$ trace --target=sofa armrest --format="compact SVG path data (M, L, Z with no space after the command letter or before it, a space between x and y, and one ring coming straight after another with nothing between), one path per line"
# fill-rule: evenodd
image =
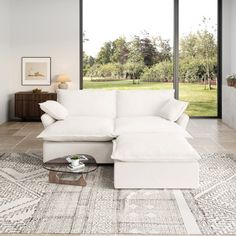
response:
M42 123L44 127L45 128L54 123L55 121L56 123L56 120L46 113L42 115L41 118Z
M183 113L180 117L180 118L175 122L183 128L186 129L187 126L189 121L189 116L185 113Z

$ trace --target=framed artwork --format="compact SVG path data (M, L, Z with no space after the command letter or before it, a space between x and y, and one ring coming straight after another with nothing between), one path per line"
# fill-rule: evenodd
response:
M22 62L21 60L22 66L22 85L27 86L27 85L32 86L47 86L51 85L51 58L49 57L22 57Z

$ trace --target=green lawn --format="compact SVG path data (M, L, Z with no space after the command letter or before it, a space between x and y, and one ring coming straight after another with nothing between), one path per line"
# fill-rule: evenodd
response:
M189 102L190 104L186 112L191 116L217 116L217 92L216 88L209 90L210 89L204 90L204 85L200 84L190 84L180 83L180 99ZM158 83L154 82L152 83L144 82L140 82L140 84L135 84L130 80L99 82L92 81L86 77L83 82L84 86L84 89L114 89L114 90L118 89L122 90L139 89L169 89L173 88L172 83Z

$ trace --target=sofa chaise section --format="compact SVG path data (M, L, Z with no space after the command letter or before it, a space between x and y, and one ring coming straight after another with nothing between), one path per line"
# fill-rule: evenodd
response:
M112 157L114 160L114 184L115 188L179 188L184 189L193 188L197 188L199 184L199 166L198 161L200 157L198 154L182 135L154 134L146 134L143 133L139 134L131 134L121 135L114 141Z

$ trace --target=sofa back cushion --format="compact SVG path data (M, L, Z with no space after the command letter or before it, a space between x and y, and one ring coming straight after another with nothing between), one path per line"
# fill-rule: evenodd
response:
M57 99L59 103L60 103L68 110L69 116L90 116L116 118L116 91L96 90L57 90Z
M121 117L142 116L158 116L161 108L169 99L174 98L174 90L133 90L129 91L117 91L117 117Z

